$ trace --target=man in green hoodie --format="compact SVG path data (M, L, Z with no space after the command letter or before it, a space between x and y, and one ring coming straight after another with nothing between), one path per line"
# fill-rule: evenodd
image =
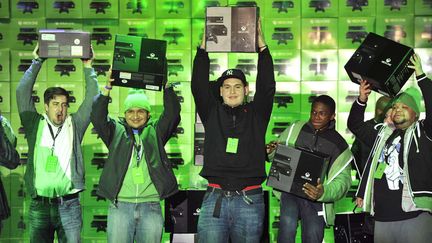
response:
M301 219L302 242L309 243L322 242L324 237L324 229L325 225L334 225L335 214L333 206L336 201L343 198L351 185L351 168L350 163L353 157L348 145L341 135L335 129L335 102L330 96L324 95L320 95L314 99L311 109L310 118L308 122L295 122L284 131L280 136L277 142L270 143L267 147L267 151L271 160L277 144L283 144L295 147L301 147L329 155L330 159L328 172L325 178L320 178L316 186L305 182L303 190L309 199L302 198L290 193L282 192L280 199L280 222L278 238L278 242L295 242L298 219Z

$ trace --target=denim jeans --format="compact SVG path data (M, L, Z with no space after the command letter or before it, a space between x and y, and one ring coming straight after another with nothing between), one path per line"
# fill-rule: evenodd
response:
M224 196L222 199L221 209L219 218L213 216L216 201L221 194L217 192L206 192L201 208L198 223L198 243L227 243L229 238L231 238L231 242L238 243L259 243L262 235L265 210L264 198L263 193L256 194L247 196L250 200L249 204L243 195L238 195Z
M62 243L81 242L81 237L80 237L82 226L82 208L78 197L61 203L51 203L44 201L40 201L32 199L29 212L29 222L30 228L29 232L30 236L30 242L40 243L43 242L54 242L54 233L57 232L58 242Z
M134 242L134 240L138 243L144 242L147 243L157 243L161 242L163 225L163 219L160 204L159 202L130 203L128 202L118 202L116 206L112 204L109 206L108 215L108 223L107 228L108 242L115 243L123 242L124 243Z
M302 243L322 243L324 236L324 232L325 222L323 216L319 216L318 212L323 210L322 203L316 202L301 198L289 193L281 193L280 218L280 223L278 237L278 243L290 243L295 241L298 219L301 219Z

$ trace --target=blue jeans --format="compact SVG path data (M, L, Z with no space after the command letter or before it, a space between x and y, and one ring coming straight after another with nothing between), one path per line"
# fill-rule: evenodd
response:
M64 201L62 204L58 203L49 203L49 202L32 199L29 212L29 222L30 228L29 232L30 242L40 243L41 242L54 242L54 232L57 232L57 237L59 242L81 242L80 236L82 225L82 210L79 198Z
M163 225L163 221L160 204L159 202L130 203L128 202L118 202L116 206L112 204L109 206L108 215L107 233L108 237L108 242L117 243L121 242L124 243L134 242L134 240L138 243L144 242L149 243L157 243L161 242Z
M231 242L238 243L259 243L262 235L265 210L264 198L263 193L248 195L246 199L243 195L223 196L221 206L220 217L218 218L213 216L216 201L221 194L217 192L206 192L201 208L198 223L198 243L227 243L229 238L231 238Z
M295 242L298 219L301 219L302 243L318 243L323 242L325 222L323 216L319 216L318 212L323 210L323 206L322 203L315 202L295 196L295 195L287 193L281 193L280 218L280 223L278 237L278 242L282 243Z

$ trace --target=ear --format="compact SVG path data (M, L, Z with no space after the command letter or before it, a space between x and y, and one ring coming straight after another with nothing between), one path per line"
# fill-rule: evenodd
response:
M44 103L44 107L47 114L48 112L48 108L49 108L48 104Z
M244 88L245 94L245 96L247 96L249 92L249 86L245 86Z
M219 88L220 92L220 96L222 97L223 95L223 90L222 86Z
M336 115L334 112L331 117L331 120L334 120Z

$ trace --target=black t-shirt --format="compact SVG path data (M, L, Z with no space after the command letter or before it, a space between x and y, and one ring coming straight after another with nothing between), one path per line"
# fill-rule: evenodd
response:
M388 179L388 175L384 173L380 180L375 178L374 187L374 198L375 220L380 221L395 221L413 218L419 215L422 211L408 212L404 212L402 209L402 193L403 185L401 180L394 180L394 183ZM399 168L403 168L403 143L404 131L399 130L395 130L391 136L389 137L383 150L382 158L387 165L387 169L392 164L391 161L398 162L398 166L394 164L395 171Z

